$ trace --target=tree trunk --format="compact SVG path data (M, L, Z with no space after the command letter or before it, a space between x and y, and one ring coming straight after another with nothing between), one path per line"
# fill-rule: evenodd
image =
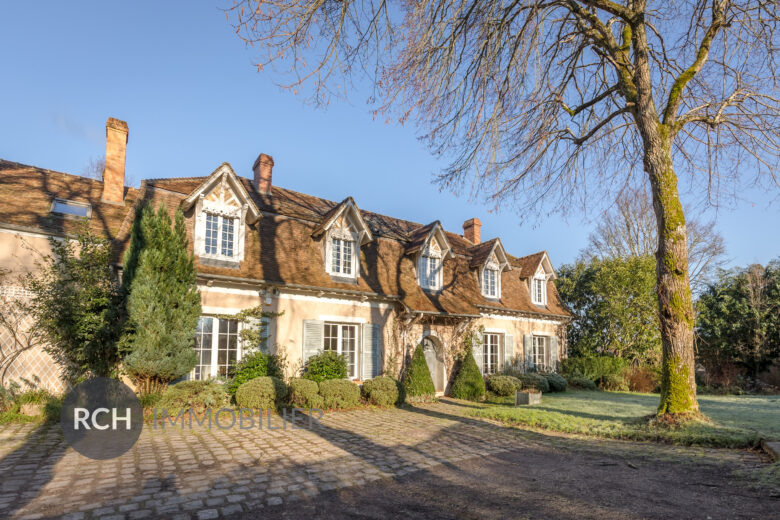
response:
M698 412L696 393L693 335L694 317L689 278L686 224L677 188L678 180L673 168L671 153L671 138L665 126L657 123L655 128L642 133L645 144L644 166L650 181L657 224L658 246L656 253L657 293L662 345L662 369L661 398L658 410L658 415Z

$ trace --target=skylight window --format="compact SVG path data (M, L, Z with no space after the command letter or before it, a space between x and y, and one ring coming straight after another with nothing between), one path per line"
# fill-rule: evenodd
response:
M62 215L89 218L91 215L91 205L87 203L61 199L54 199L52 204L51 213Z

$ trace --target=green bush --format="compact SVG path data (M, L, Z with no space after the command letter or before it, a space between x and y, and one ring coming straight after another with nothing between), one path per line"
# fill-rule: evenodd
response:
M319 393L323 399L324 407L328 409L343 409L355 407L360 403L360 387L355 383L345 379L331 379L319 382Z
M208 408L220 408L229 404L229 397L223 385L213 380L206 381L183 381L170 386L164 391L161 398L157 404L157 408L166 410L170 414L174 414L181 410L191 409L196 413L202 413Z
M364 382L361 391L364 398L370 403L379 406L390 406L400 402L401 393L399 389L400 383L391 377L385 376L379 376Z
M484 398L485 390L485 382L473 356L470 348L467 348L456 375L451 388L450 396L459 399L476 401Z
M522 384L520 380L513 376L493 374L489 376L486 381L487 387L490 391L499 396L510 396L515 394L515 392L522 389Z
M595 356L593 357L587 357L567 358L561 361L561 372L565 377L580 376L585 377L599 384L603 382L611 376L617 376L624 373L628 366L628 362L626 359L609 356Z
M542 374L536 373L518 373L516 377L521 382L523 389L535 389L543 393L550 393L550 386L547 379Z
M282 404L287 397L288 393L287 387L281 379L275 377L265 376L253 379L243 384L237 389L235 397L236 402L240 407L263 410L276 407L276 405Z
M410 363L406 370L406 374L403 383L406 400L410 402L432 400L435 396L435 388L424 354L422 345L418 345L415 349Z
M629 386L624 374L608 374L601 378L598 385L601 389L609 391L629 391Z
M294 407L307 409L312 408L323 408L324 404L323 398L319 393L319 386L317 382L308 379L298 378L292 378L289 384L289 404Z
M568 385L567 381L563 377L558 374L554 373L545 373L541 375L547 379L550 388L550 392L562 392L566 391Z
M593 391L597 390L597 385L591 380L582 376L572 376L567 379L568 384L570 387L585 390Z
M151 409L158 405L162 398L163 393L158 393L153 393L143 394L138 396L141 406L146 409Z
M283 379L284 375L281 371L275 356L269 355L257 350L255 350L245 355L241 360L237 362L234 368L233 375L227 386L227 390L230 395L234 397L237 390L242 384L258 377L263 377L268 376Z
M304 366L303 377L319 383L326 380L343 379L347 378L347 362L345 357L333 351L325 351L309 358Z

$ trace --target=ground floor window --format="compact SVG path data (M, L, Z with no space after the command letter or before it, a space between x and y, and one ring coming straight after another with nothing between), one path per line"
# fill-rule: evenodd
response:
M334 351L344 356L347 361L347 370L349 379L355 379L357 376L357 325L325 322L324 327L324 342L323 349L326 351Z
M548 347L548 338L544 336L533 336L532 357L533 363L535 368L542 370L547 369L547 363L546 350Z
M501 341L501 334L491 333L485 333L483 336L483 374L494 374L498 369L498 364L500 357L499 352Z
M215 377L231 377L232 369L240 358L241 353L238 332L239 327L237 320L224 319L204 316L199 319L196 331L195 350L199 360L191 375L191 379L203 380Z

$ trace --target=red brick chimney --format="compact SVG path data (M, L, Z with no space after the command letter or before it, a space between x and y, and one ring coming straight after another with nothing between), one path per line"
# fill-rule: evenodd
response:
M477 218L472 218L472 219L465 221L463 225L464 237L475 245L481 243L481 230L482 222Z
M126 147L128 140L128 127L126 122L113 118L108 118L106 125L106 144L105 167L103 174L103 191L102 200L106 202L121 204L123 203L125 176L125 165Z
M254 179L253 183L257 190L262 193L270 193L272 184L272 174L274 163L273 157L262 152L257 158L253 165Z

